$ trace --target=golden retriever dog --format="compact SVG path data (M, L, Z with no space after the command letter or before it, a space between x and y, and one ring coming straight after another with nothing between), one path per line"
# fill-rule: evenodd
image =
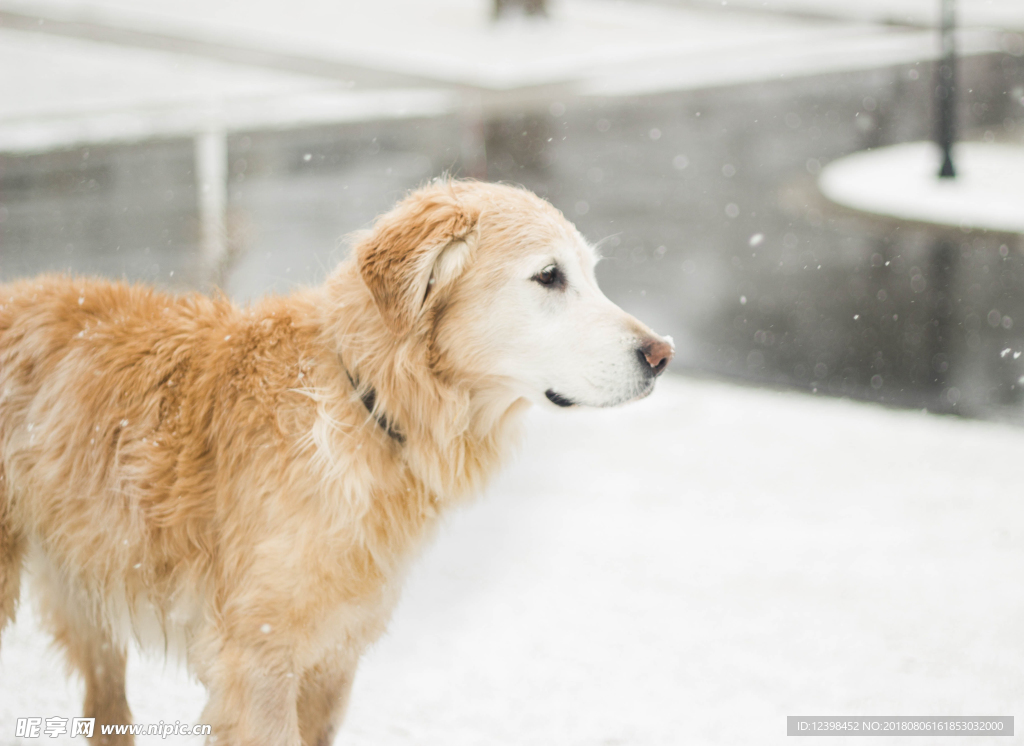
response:
M210 695L202 717L217 744L329 745L342 719L359 657L385 630L406 570L443 512L479 490L513 445L522 413L532 402L548 407L611 406L647 395L672 355L672 345L606 299L594 280L595 251L554 207L523 188L445 179L411 193L356 240L351 254L322 285L241 309L223 298L167 295L145 286L50 275L0 286L0 630L15 617L22 568L29 569L47 627L85 682L85 714L99 725L132 722L125 694L126 646L133 640L179 652ZM130 744L130 735L106 739Z

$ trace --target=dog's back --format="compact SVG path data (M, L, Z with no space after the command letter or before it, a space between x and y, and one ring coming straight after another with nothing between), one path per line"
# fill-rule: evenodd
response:
M175 298L142 286L51 276L0 286L0 563L1 610L9 619L16 603L19 569L30 536L47 537L45 574L71 579L93 598L121 599L121 609L90 609L106 625L117 621L108 617L134 613L132 596L146 592L147 600L174 597L177 588L201 582L214 556L217 503L218 430L231 429L240 438L272 438L279 423L275 398L295 380L295 373L258 354L260 345L293 345L296 333L288 317L272 323L253 340L252 324L231 304L197 295ZM238 451L257 449L261 443L249 441ZM233 334L241 338L236 345L224 343Z
M131 596L133 588L122 579L135 577L140 587L157 578L148 577L163 546L183 530L191 533L197 550L205 543L204 501L188 491L191 527L176 525L173 491L183 475L209 468L210 453L173 449L177 435L204 427L203 414L180 400L201 393L186 384L197 375L190 353L201 340L199 319L215 320L216 303L200 298L179 301L141 287L59 277L45 277L0 287L0 471L3 475L4 551L5 605L13 611L19 565L31 537L46 537L46 565L39 568L43 586L64 578L100 595ZM51 593L46 605L51 613L62 603ZM107 609L88 609L88 613L102 618Z

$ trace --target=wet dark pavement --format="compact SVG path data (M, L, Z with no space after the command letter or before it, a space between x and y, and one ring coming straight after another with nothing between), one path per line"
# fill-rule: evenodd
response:
M346 251L340 237L366 225L410 188L446 171L524 184L548 198L602 248L598 276L608 296L678 342L674 369L910 407L1021 421L1023 358L1011 354L1024 348L1024 241L1020 236L960 231L875 219L830 206L818 195L813 179L823 164L859 149L930 137L930 64L921 64L724 88L610 100L584 99L554 102L531 114L490 118L483 127L487 160L464 161L467 122L461 117L384 121L275 133L250 133L229 138L230 183L228 223L235 257L223 285L241 301L321 279ZM179 290L207 285L200 271L192 142L185 141L82 149L42 156L0 157L0 279L53 270L126 276ZM965 136L1020 141L1024 136L1024 106L1014 89L1024 83L1024 58L995 53L964 60L961 120Z

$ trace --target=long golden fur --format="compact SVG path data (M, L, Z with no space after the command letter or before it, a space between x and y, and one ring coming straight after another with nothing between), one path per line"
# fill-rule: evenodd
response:
M479 489L509 449L528 401L482 363L488 352L459 336L467 318L485 306L502 268L537 244L580 241L573 227L550 205L522 189L469 182L442 182L414 192L364 234L348 259L322 285L241 310L223 298L168 295L143 286L50 275L0 286L0 630L15 617L22 566L31 566L46 624L86 682L85 712L100 724L132 722L124 691L125 648L132 638L178 650L210 693L202 718L219 744L329 744L342 717L358 658L384 630L406 567L444 510ZM638 322L630 320L632 332L669 349ZM459 284L472 270L478 274L470 292Z

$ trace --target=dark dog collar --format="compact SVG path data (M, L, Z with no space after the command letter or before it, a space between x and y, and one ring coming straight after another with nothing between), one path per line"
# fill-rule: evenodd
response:
M393 425L384 414L374 412L376 400L376 392L373 387L369 387L360 397L362 402L367 410L389 437L399 444L405 444L405 438ZM358 392L359 387L346 366L339 353L339 359L348 379L354 390Z

